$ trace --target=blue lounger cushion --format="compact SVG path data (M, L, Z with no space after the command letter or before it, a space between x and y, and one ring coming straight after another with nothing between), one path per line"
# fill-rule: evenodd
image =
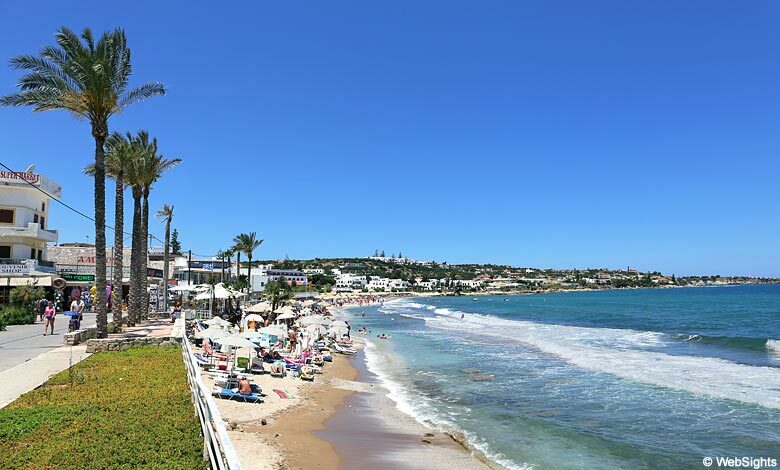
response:
M262 397L258 393L246 394L241 394L233 391L229 389L222 389L219 394L219 398L233 400L250 403L263 403Z

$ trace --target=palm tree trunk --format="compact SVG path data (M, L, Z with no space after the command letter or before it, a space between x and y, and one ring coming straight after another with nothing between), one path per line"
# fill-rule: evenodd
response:
M120 168L120 172L116 176L115 209L115 229L113 274L112 303L113 323L115 330L121 328L122 322L122 293L123 289L122 285L123 271L123 251L124 201L123 197L124 193L123 173Z
M240 270L240 261L241 255L240 257L241 252L239 250L237 253L237 275L236 279L240 282L240 275L241 277ZM240 300L238 297L236 300L236 309L238 310L240 306Z
M142 311L144 319L148 319L149 313L148 271L148 230L149 208L149 203L148 199L149 195L148 191L144 191L142 221L143 227L142 264L142 269L140 273L142 285L143 301L141 312Z
M95 257L96 269L95 273L96 289L96 312L97 334L98 338L104 338L108 336L106 302L106 249L105 226L105 159L104 150L105 136L102 130L93 128L93 134L95 141L95 177L94 188L95 210Z
M251 252L247 254L249 260L248 273L248 285L247 292L251 298L252 289L251 284L251 279L252 261L252 257Z
M168 288L169 266L168 267L169 259L170 233L171 218L169 216L166 222L165 240L164 255L164 264L163 273L164 280L163 295L164 293L163 306L164 310L167 315L168 307Z
M133 188L133 197L134 201L133 210L133 222L132 239L131 262L130 289L130 296L128 308L128 324L132 326L138 321L140 306L140 284L139 272L141 267L140 263L141 249L139 239L142 240L141 225L141 195L140 190Z

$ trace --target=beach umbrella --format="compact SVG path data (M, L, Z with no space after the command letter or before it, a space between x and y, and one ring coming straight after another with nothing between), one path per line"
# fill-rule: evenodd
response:
M266 313L272 311L272 306L268 301L263 301L249 307L245 309L245 312L256 313Z
M222 338L228 335L228 332L221 328L217 327L208 328L201 332L196 332L195 335L198 338L205 338L215 340Z
M315 316L310 316L301 318L298 322L299 324L303 326L312 325L320 325L325 320L323 316L313 315Z
M336 338L340 338L348 333L348 329L346 327L342 327L338 326L336 327L331 326L328 330L329 333L333 333Z
M295 314L295 311L289 306L285 306L275 310L276 315L289 314Z
M308 332L316 336L318 336L324 332L325 332L325 328L320 325L309 325L304 328L304 331Z
M346 322L339 320L335 320L337 321L332 321L330 325L331 328L337 327L341 327L346 329L348 326Z
M310 299L303 302L303 306L308 307L315 305L316 303L318 303L313 300Z
M258 332L253 330L248 330L239 334L241 337L246 338L251 340L254 339L258 338L262 335Z
M258 331L259 333L266 334L274 336L283 336L287 335L287 328L282 325L273 325L268 327L262 328Z
M243 319L248 322L252 321L257 322L263 322L264 320L262 316L253 313L248 315Z
M255 346L250 340L239 335L230 335L219 339L219 343L223 346L229 346L237 348L243 348L245 347L250 348L254 348Z
M217 316L215 316L211 318L211 319L203 321L204 324L209 325L217 325L221 326L223 321L221 317Z
M289 313L285 312L287 313L283 313L275 318L277 319L275 320L284 320L293 319L297 316L293 313Z
M322 322L320 323L324 326L331 326L333 321L329 318L323 318Z

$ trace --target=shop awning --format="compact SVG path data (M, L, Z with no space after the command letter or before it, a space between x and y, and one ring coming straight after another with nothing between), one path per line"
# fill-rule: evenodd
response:
M13 287L27 285L35 285L41 287L50 287L53 278L50 276L35 277L21 276L12 276L8 277L0 277L0 287Z

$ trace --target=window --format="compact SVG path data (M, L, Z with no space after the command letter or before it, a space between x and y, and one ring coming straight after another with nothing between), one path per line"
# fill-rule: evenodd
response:
M7 245L3 246L0 246L0 258L11 258L11 246Z
M0 209L0 223L12 224L14 223L14 219L15 211L12 209Z
M42 202L41 209L42 212L45 212L45 202Z
M40 227L41 229L45 229L45 219L42 215L40 218Z
M35 248L31 248L31 252L30 259L35 259L36 257L36 250Z
M38 223L39 221L39 216L38 214L34 214L33 223Z

